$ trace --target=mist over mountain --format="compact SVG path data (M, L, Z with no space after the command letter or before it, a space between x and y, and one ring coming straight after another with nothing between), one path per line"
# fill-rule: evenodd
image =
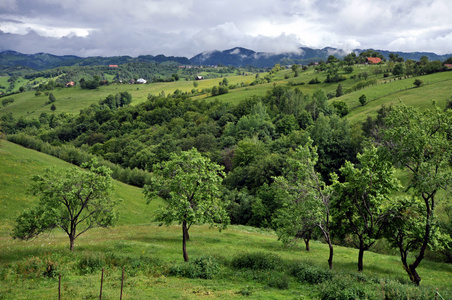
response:
M103 57L99 56L86 58L70 55L59 56L46 53L24 54L14 51L8 50L0 52L0 68L4 68L20 66L27 67L36 70L42 70L65 66L82 66L120 64L136 62L153 62L158 63L171 62L182 65L219 65L240 67L239 66L271 67L278 63L286 65L289 64L306 64L316 61L325 60L331 55L341 58L350 53L343 50L329 47L321 49L315 49L304 47L299 48L298 52L277 53L259 52L239 47L226 50L206 51L198 54L191 58L160 55L155 56L151 55L144 55L136 57L124 56ZM405 59L418 60L423 56L427 57L431 60L438 60L442 61L452 56L452 54L443 55L439 55L429 52L397 52L382 50L375 50L381 53L387 59L390 53L397 54ZM356 49L352 51L358 54L369 49Z

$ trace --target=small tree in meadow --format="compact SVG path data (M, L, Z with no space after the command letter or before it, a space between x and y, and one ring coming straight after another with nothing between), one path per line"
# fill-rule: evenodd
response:
M363 94L359 97L359 101L362 106L364 106L366 104L367 100L367 96L364 94Z
M148 203L157 196L165 193L168 202L167 206L160 209L156 218L161 224L170 225L175 221L182 225L183 249L183 256L185 261L189 260L186 248L186 243L189 238L188 232L192 224L202 224L206 223L219 226L220 230L226 227L229 222L229 218L226 209L226 202L222 202L220 198L220 190L222 181L224 176L223 167L211 162L209 158L204 158L194 147L190 150L181 152L180 154L172 153L169 161L154 165L154 169L153 176L150 184L144 187L144 193L147 199Z
M68 235L70 242L70 251L74 250L75 239L88 230L96 226L105 227L112 225L116 218L115 206L120 202L112 197L113 183L110 169L104 166L94 167L95 160L83 166L87 169L83 170L76 167L61 171L57 171L51 168L45 169L43 173L32 177L33 183L31 189L39 198L39 204L34 208L25 211L16 218L16 224L12 233L13 238L18 238L22 240L27 240L38 236L42 233L59 227Z
M416 86L414 87L418 87L422 85L423 83L423 81L419 79L414 79L416 80L412 83Z

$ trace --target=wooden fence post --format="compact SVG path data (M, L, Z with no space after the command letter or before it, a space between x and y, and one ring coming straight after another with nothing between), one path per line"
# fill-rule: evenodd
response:
M122 276L121 285L120 300L122 300L123 289L124 275L124 266L122 269Z
M59 274L59 278L58 293L58 299L61 300L61 274Z
M104 268L102 268L101 282L100 289L100 295L99 300L103 299L102 298L102 290L103 282Z

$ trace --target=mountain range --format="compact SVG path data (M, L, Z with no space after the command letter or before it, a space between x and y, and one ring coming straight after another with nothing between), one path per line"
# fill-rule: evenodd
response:
M10 50L0 52L0 69L4 69L19 66L39 70L49 69L64 66L75 66L108 65L113 64L118 65L133 62L153 62L157 63L172 62L182 65L219 65L240 67L238 66L273 67L276 63L285 64L306 64L312 61L326 60L331 55L341 58L350 53L340 49L328 47L321 49L315 49L304 47L299 48L299 52L291 52L278 54L265 52L258 52L240 47L236 47L231 49L220 51L206 51L196 55L190 59L186 57L180 57L160 55L155 56L151 55L144 55L136 57L125 56L105 57L81 57L70 55L59 56L46 53L28 54L24 54ZM452 56L452 54L440 55L429 52L397 52L381 50L376 50L388 59L390 53L397 54L405 59L419 60L422 56L426 56L431 60L439 60L443 61ZM352 51L358 54L367 50L356 49Z

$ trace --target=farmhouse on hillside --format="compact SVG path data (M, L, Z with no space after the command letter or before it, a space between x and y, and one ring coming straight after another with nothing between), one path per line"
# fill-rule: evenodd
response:
M147 81L145 79L141 78L137 79L136 83L139 84L146 84Z
M381 62L382 61L381 58L377 57L367 57L366 59L366 63L371 64L377 64Z

